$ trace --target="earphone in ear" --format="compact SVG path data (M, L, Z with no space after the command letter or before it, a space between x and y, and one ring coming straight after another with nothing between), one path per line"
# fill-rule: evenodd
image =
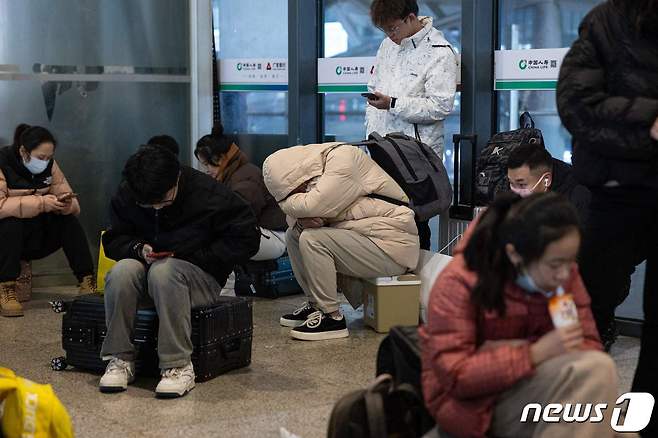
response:
M544 183L546 188L548 188L550 183L549 178L547 177L545 178L544 179Z

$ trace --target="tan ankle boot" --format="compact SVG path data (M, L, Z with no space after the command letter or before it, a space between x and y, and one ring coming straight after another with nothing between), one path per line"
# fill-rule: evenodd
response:
M0 314L5 317L19 317L24 315L23 309L16 296L16 281L0 283Z
M95 293L97 292L97 287L95 279L93 275L84 276L78 286L79 287L78 292L79 295Z

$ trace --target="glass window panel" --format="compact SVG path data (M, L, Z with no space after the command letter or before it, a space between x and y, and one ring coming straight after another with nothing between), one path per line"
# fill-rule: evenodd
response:
M220 100L221 120L226 131L234 133L265 134L288 134L288 105L287 92L220 92Z
M251 58L288 58L288 0L212 0L215 43L218 59ZM220 105L222 122L226 131L231 133L266 134L288 134L288 105L287 92L278 92L260 91L258 92L220 92Z
M114 0L110 1L72 0L22 0L18 1L4 0L0 2L0 56L2 64L18 64L23 72L31 72L35 63L72 66L96 66L187 67L189 58L188 35L189 31L188 2L177 0Z
M585 15L603 0L586 0L582 1L564 0L547 0L539 1L517 0L501 0L499 12L499 50L557 48L568 47L577 39L578 26ZM529 111L535 120L537 127L542 130L547 148L553 156L567 162L571 162L571 137L562 125L557 111L555 91L500 91L498 95L498 130L505 131L518 128L518 118L522 112Z

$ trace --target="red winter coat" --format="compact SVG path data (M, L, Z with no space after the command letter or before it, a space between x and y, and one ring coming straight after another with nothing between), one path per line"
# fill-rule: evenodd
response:
M489 429L497 396L510 389L519 381L533 376L534 370L530 356L529 345L554 328L548 309L547 299L541 294L528 294L513 283L508 284L505 291L506 299L506 316L501 318L496 312L481 312L471 301L470 296L478 276L467 268L462 252L472 232L472 226L457 249L455 257L440 275L432 289L428 310L428 321L420 330L422 346L422 380L424 396L427 407L442 429L451 434L461 437L484 437ZM582 349L603 350L590 309L590 299L575 264L570 277L564 288L574 296L585 339ZM501 346L480 350L484 341L525 339L530 342L519 346Z

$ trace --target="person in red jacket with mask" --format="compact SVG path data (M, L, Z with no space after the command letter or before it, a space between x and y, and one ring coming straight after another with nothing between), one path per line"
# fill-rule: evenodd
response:
M576 262L581 238L576 211L566 199L556 193L536 194L524 199L510 193L500 196L468 231L456 252L453 260L440 275L431 293L427 324L421 328L423 372L422 381L426 404L442 430L458 437L594 437L601 438L614 436L609 419L618 394L616 365L603 351L590 308L590 300L579 274ZM520 421L525 405L536 402L543 407L551 403L608 403L605 421L580 423ZM564 292L563 297L572 297L575 307L571 324L555 328L549 309L549 299Z

